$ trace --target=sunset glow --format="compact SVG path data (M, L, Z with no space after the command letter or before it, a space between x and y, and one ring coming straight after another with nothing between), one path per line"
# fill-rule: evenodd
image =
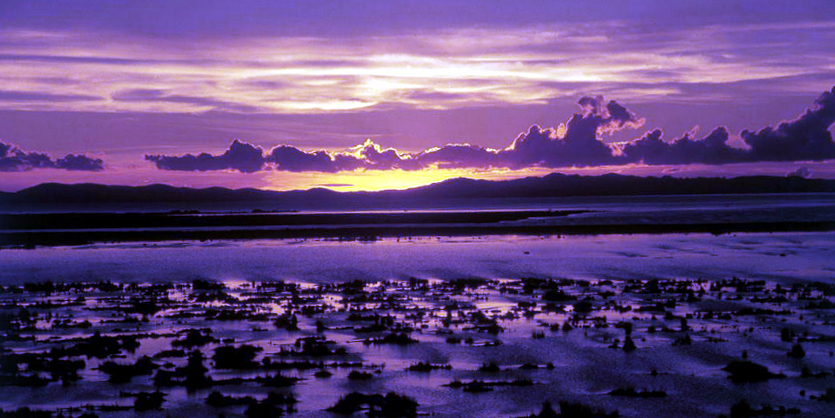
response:
M835 256L835 0L0 0L0 418L357 418L728 418L784 416L833 418L835 395Z
M267 6L253 0L205 13L225 29L209 27L204 20L186 18L189 8L175 3L133 7L126 11L104 8L78 21L40 19L39 5L4 1L0 39L0 142L30 153L89 155L102 160L99 181L141 184L149 180L178 185L205 184L206 175L190 171L156 173L144 155L221 154L234 139L269 151L275 146L290 145L304 152L329 151L339 153L369 138L406 156L463 142L484 149L504 150L531 125L554 127L557 139L565 136L565 126L582 97L604 97L626 107L645 122L640 128L617 129L599 140L627 144L642 137L646 130L663 129L668 143L699 126L703 135L718 126L728 127L730 145L745 148L740 131L756 130L798 117L834 84L835 60L829 52L835 35L835 23L809 7L786 19L762 18L772 12L729 19L733 13L716 4L714 17L686 19L674 25L666 22L673 16L687 16L688 6L645 10L647 18L623 18L635 11L612 6L607 18L594 17L594 9L569 10L538 4L545 11L535 23L487 11L460 22L440 25L435 15L405 22L386 8L379 20L362 14L323 26L308 19L302 5ZM350 184L352 189L400 188L462 175L488 179L583 168L569 158L564 163L487 165L451 168L434 161L372 179L377 170L338 169L339 173L315 172L293 175L282 169L257 176L207 176L227 185L285 189L285 185ZM0 184L6 191L43 182L86 177L82 174L35 169ZM250 3L265 14L239 24L234 20ZM795 160L768 172L779 175L792 169ZM129 15L142 23L124 25L117 22ZM355 13L345 4L338 9L351 16ZM716 166L716 173L729 173L729 167ZM183 27L165 23L170 16ZM154 7L167 15L161 22ZM677 173L694 171L680 166ZM49 15L60 16L60 6ZM829 170L814 175L830 176Z

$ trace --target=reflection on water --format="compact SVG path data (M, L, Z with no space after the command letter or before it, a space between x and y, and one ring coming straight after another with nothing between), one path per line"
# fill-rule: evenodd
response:
M203 278L214 280L284 280L315 283L354 280L374 281L415 277L428 279L544 277L581 279L682 278L690 279L759 278L785 281L808 280L831 280L835 269L835 233L762 233L712 236L707 234L573 236L559 237L426 237L407 239L382 239L375 242L340 242L321 240L282 241L184 242L149 244L121 244L0 251L0 285L44 280L65 281L173 282Z
M42 292L9 290L0 295L1 313L19 314L24 305L36 320L0 346L14 353L42 353L59 346L73 358L72 348L100 330L105 337L133 335L141 344L133 350L120 349L108 358L84 357L86 364L75 383L50 382L40 388L15 385L0 387L0 409L27 405L49 409L90 404L132 406L131 393L157 390L156 375L139 375L127 383L111 383L100 367L108 360L131 365L147 354L161 370L175 374L187 366L186 355L167 357L177 341L189 340L190 328L212 336L202 347L211 379L239 383L189 390L182 386L161 386L166 398L163 411L141 413L149 417L244 416L244 406L216 409L205 404L211 390L263 400L271 390L294 395L301 401L292 417L334 417L323 410L347 393L400 393L420 402L419 412L442 417L519 417L536 411L543 400L580 402L629 417L697 417L727 414L731 404L745 398L757 407L766 403L799 408L808 416L824 416L828 405L809 398L835 385L832 342L831 286L835 281L835 233L712 234L624 235L549 237L526 236L430 237L354 242L316 240L138 243L0 251L0 285L18 285L27 282L111 282L141 284ZM266 388L259 379L276 373L262 360L295 361L296 340L320 334L346 350L344 357L322 356L331 378L313 376L320 367L283 370L283 376L303 379L290 387ZM789 377L752 384L733 384L721 368L743 355ZM219 368L211 353L221 346L257 346L256 366L237 370ZM496 386L481 394L445 386L456 380L468 382L478 379L497 385L528 378L534 386ZM412 344L380 344L369 342L400 326L411 327ZM647 399L610 396L609 391L627 388L666 391L667 398ZM374 324L362 316L389 315L397 322L381 333L361 330ZM421 372L405 370L419 361L452 368ZM278 316L297 312L299 330L291 330ZM785 355L801 339L806 353L802 360ZM627 322L637 350L624 351L626 331ZM370 380L350 380L349 373L360 369L370 373ZM96 410L103 418L135 415L131 411L109 412ZM496 362L497 373L481 367ZM343 284L356 279L368 284ZM294 285L276 285L278 279Z

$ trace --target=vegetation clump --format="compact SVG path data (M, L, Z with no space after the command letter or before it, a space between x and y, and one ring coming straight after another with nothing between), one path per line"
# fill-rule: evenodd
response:
M139 412L151 410L159 410L165 400L165 394L156 390L155 392L141 392L136 395L136 399L134 403L134 409Z
M97 369L109 375L108 381L112 383L128 383L134 376L151 375L155 369L159 367L147 356L142 356L133 364L120 364L110 361L104 363Z
M733 405L730 409L730 418L749 418L769 416L776 416L795 415L801 412L798 408L786 408L782 406L776 407L772 407L769 405L765 405L759 409L755 409L749 405L747 401L743 400ZM722 417L727 418L724 414Z
M191 329L186 332L186 336L182 339L171 341L171 347L182 347L187 349L191 349L196 347L200 347L210 343L215 343L219 341L210 335L209 336L210 330L208 329L199 330Z
M522 418L618 418L620 414L616 411L611 413L607 413L579 403L559 402L560 413L557 413L553 408L550 402L546 401L543 405L542 410L537 414L532 414Z
M609 395L616 396L630 397L643 398L662 398L667 396L666 392L662 391L649 390L643 391L638 391L633 388L629 387L630 388L620 388L609 392Z
M452 366L448 364L435 364L420 362L412 365L407 368L408 371L419 372L430 372L434 370L451 370Z
M754 383L776 378L785 378L785 375L772 373L764 366L748 361L734 360L721 370L730 373L729 379L735 383Z
M403 346L418 343L418 340L410 338L408 334L404 333L390 333L383 337L375 338L369 338L364 340L363 344L367 345L378 344L391 344Z
M362 410L367 410L366 414L370 417L379 417L394 418L401 417L408 418L417 416L417 408L419 405L414 399L391 392L385 395L379 394L372 394L368 395L356 392L352 392L344 396L333 406L327 409L327 411L343 415L351 415Z
M264 350L260 347L249 345L243 345L239 347L229 346L222 346L215 349L212 359L217 369L251 369L259 366L254 360L258 353Z

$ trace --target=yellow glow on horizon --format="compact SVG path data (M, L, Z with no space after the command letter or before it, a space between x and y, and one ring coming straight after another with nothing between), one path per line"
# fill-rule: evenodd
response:
M264 185L260 188L273 191L304 190L315 188L325 188L340 192L399 190L419 187L455 178L467 178L485 180L508 180L527 177L540 177L554 173L585 175L598 175L610 173L616 173L644 175L658 168L641 164L631 164L622 166L578 167L569 167L557 169L534 167L517 170L502 168L480 169L453 169L431 168L410 171L398 170L362 170L334 173L312 172L288 172L274 171L265 173L262 178Z
M351 191L372 191L405 189L423 186L449 179L461 177L485 179L504 179L517 178L536 175L538 170L511 170L503 169L483 170L461 169L430 169L412 171L392 170L380 171L374 170L333 173L310 172L302 173L272 172L265 175L264 180L266 184L263 188L270 190L300 190L318 187L344 192Z

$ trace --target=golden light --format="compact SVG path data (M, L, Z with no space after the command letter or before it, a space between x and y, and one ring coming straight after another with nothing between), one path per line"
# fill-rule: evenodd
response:
M412 188L453 178L464 177L486 179L504 179L524 177L534 175L534 171L528 170L521 170L513 171L505 169L482 170L462 169L442 169L429 168L421 170L408 171L400 170L363 170L335 173L308 172L304 173L270 172L264 176L264 189L275 190L298 190L319 187L331 189L337 191L366 191L395 190Z

